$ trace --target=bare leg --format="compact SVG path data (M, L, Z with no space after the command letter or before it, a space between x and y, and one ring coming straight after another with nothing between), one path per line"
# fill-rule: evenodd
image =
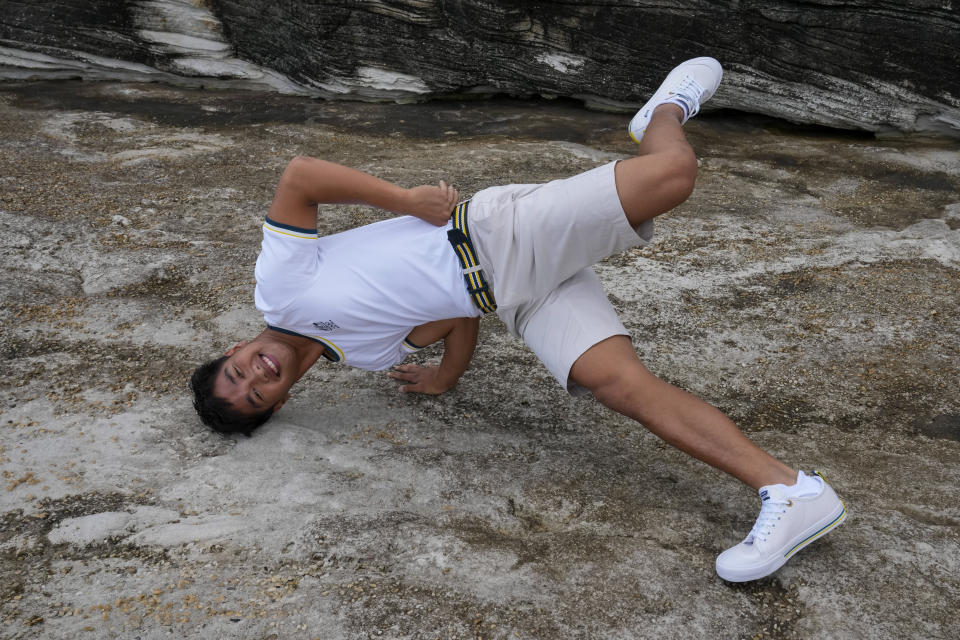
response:
M591 390L596 398L606 406L639 422L656 435L682 451L735 477L755 489L772 484L792 485L796 482L797 471L770 456L747 438L722 412L698 398L657 378L640 362L627 336L614 336L591 347L572 366L570 376L576 383ZM677 206L688 198L693 189L697 171L696 157L682 130L683 111L677 105L665 104L656 108L640 144L637 157L619 162L615 169L617 192L628 220L634 227Z
M686 200L692 192L697 172L697 161L693 150L687 141L681 126L683 112L678 105L666 104L656 108L650 123L638 149L640 155L617 163L615 170L617 192L629 222L634 227L677 206Z
M655 377L640 361L627 336L614 336L594 345L572 365L570 377L579 384L591 390L598 401L610 408L639 422L657 436L686 453L735 477L755 489L772 484L794 485L798 472L768 454L747 438L722 412L696 397Z

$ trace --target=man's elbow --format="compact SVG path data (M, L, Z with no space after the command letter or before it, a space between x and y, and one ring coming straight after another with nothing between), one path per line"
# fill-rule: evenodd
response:
M298 178L308 171L310 166L318 161L317 159L303 155L298 155L290 160L284 171L281 179L286 179L290 180Z
M465 336L470 340L474 342L476 341L479 330L480 317L465 317L456 319L455 320L454 328L461 334Z
M298 155L289 161L278 183L278 190L285 191L291 193L305 194L307 188L311 181L310 178L311 171L315 171L314 167L318 160L308 156Z

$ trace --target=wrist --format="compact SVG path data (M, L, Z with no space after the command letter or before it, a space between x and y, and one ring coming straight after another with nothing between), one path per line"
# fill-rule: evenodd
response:
M396 206L394 209L395 212L403 214L410 214L412 208L411 203L412 193L410 189L397 186L397 191L395 195Z
M445 372L441 369L438 369L434 381L435 385L443 391L451 390L458 382L461 374Z

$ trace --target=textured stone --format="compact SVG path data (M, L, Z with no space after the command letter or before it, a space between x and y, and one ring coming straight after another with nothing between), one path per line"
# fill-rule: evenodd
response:
M27 82L0 84L0 570L5 639L319 638L326 640L450 638L545 639L779 638L881 640L960 638L960 440L960 339L960 149L954 141L911 137L884 140L800 129L762 118L719 113L690 121L685 129L702 163L691 200L657 221L657 242L607 259L596 269L643 360L654 373L718 405L766 449L790 464L823 470L849 507L848 523L803 551L772 578L740 586L725 585L714 573L715 555L747 534L757 513L756 492L674 450L637 425L590 400L569 398L531 352L494 317L482 319L479 348L460 385L442 396L401 395L385 375L319 362L294 389L289 403L252 438L224 439L199 425L185 384L192 367L262 328L251 297L262 222L285 162L299 152L344 162L406 186L446 179L467 195L492 184L547 181L635 152L622 115L586 111L569 102L494 100L400 104L348 103L242 91L202 91L128 82ZM322 206L317 225L325 235L390 216L367 206ZM439 345L413 357L419 363L440 358ZM137 149L151 152L138 162L121 160ZM151 261L171 266L150 275Z
M710 54L725 63L728 77L711 105L770 115L797 122L876 131L921 131L960 136L960 57L960 12L945 0L782 3L767 1L684 2L646 1L516 3L503 1L382 0L373 2L301 0L279 3L266 0L94 0L87 2L0 0L0 74L10 77L80 77L161 80L186 84L261 88L331 98L415 100L451 95L499 93L572 97L597 107L629 110L642 102L667 69L683 57Z

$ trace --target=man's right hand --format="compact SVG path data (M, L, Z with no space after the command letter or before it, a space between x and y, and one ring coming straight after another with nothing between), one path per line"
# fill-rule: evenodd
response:
M458 201L459 195L458 191L441 180L438 186L419 186L406 190L406 201L403 212L414 216L437 226L442 226L447 223L454 208Z

